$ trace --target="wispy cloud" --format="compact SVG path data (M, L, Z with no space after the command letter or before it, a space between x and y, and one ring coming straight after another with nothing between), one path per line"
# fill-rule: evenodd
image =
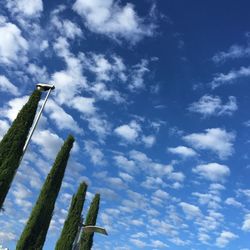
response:
M216 63L223 63L227 61L228 60L232 59L236 59L248 57L250 56L250 47L248 46L233 45L227 50L229 51L225 51L219 52L212 57L212 60Z
M250 67L241 67L240 69L236 70L232 70L227 73L219 73L215 75L215 76L209 84L212 88L213 89L214 89L222 85L234 83L237 80L242 78L249 77L250 75Z

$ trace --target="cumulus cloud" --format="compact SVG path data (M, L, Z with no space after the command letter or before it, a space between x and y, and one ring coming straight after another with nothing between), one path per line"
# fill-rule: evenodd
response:
M212 183L211 185L210 183L209 191L206 193L193 192L192 195L198 198L198 202L203 205L207 205L210 208L215 210L219 208L221 208L221 189L222 191L224 187L220 184L216 183Z
M54 48L58 56L63 59L66 64L66 69L64 70L57 71L52 74L51 80L55 85L57 89L56 93L57 101L61 104L69 105L70 106L74 105L78 109L84 109L84 107L80 108L75 102L71 103L75 96L78 96L83 88L87 87L86 79L82 72L83 70L83 65L81 59L71 53L69 49L70 45L66 38L62 37L59 37L54 44ZM83 102L80 98L79 101ZM85 104L87 103L82 103Z
M119 175L124 181L129 182L133 181L134 179L132 176L127 173L123 172L119 172Z
M156 139L154 135L150 135L148 136L142 136L142 141L146 147L150 148L151 147L155 144Z
M205 164L199 165L192 169L193 172L208 180L213 181L224 181L227 176L229 176L230 172L230 170L228 166L219 164L217 163L207 163L209 164Z
M171 153L179 155L183 157L192 157L197 155L197 153L191 148L183 146L180 146L176 147L172 147L168 148L168 151Z
M65 129L73 131L75 133L81 133L84 131L79 126L72 116L70 115L61 107L54 101L51 99L47 102L45 110L50 118L51 119L55 122L57 126L60 130Z
M0 232L0 236L1 242L5 241L3 242L9 241L16 240L16 235L14 233L10 232Z
M235 207L239 207L239 208L243 207L242 203L241 203L236 200L234 199L236 198L230 197L225 200L225 204L230 205Z
M32 142L39 146L39 150L44 157L48 159L54 159L62 145L63 145L63 139L60 138L57 134L53 133L48 130L36 130L32 138Z
M0 141L4 135L7 131L10 126L8 122L5 120L0 120Z
M147 243L144 241L138 239L132 238L131 237L130 242L133 243L136 247L143 248L147 247Z
M85 141L84 146L85 144L84 148L85 152L90 156L91 162L95 165L104 165L106 163L104 159L104 155L102 151L100 149L95 142L88 140L89 141Z
M245 231L250 232L250 214L246 214L244 220L242 227L242 230Z
M214 116L231 115L238 109L236 98L234 96L230 96L228 102L224 104L223 104L221 99L217 96L205 95L201 97L199 101L193 103L189 106L188 110L192 112L198 113L206 117L214 115Z
M96 109L94 105L95 99L93 98L88 97L76 96L70 101L70 105L77 110L82 113L87 115L95 113Z
M14 24L9 22L5 22L4 19L0 19L0 38L1 36L0 43L0 63L10 65L18 61L19 64L27 61L27 53L29 46L27 41L23 36L21 30Z
M136 168L136 165L134 161L129 159L122 155L115 155L113 158L115 162L118 167L123 169L123 170L128 172L131 173L135 172Z
M186 214L187 218L191 219L197 217L201 216L201 212L199 208L199 207L196 206L185 202L183 202L179 203L180 206L185 214Z
M113 89L108 89L106 85L106 84L100 82L95 84L90 88L90 91L94 93L96 97L96 98L107 101L109 100L113 100L117 103L121 103L125 101L124 99L118 91Z
M118 127L114 129L115 134L122 138L128 142L135 142L135 141L138 137L141 130L141 128L139 124L135 121L131 121L129 124L125 124Z
M218 238L216 240L216 245L221 248L223 248L227 246L230 242L231 241L239 237L233 233L229 231L222 231L222 232Z
M16 117L18 113L28 100L29 97L27 96L22 96L24 97L15 98L10 100L5 107L1 109L1 116L3 116L7 118L11 121L13 121Z
M51 23L58 33L67 38L73 40L78 37L82 37L83 35L83 33L79 25L67 19L64 19L59 17L59 13L64 9L59 7L59 8L54 11L53 10L51 21Z
M127 80L126 71L127 67L124 63L122 58L114 54L111 54L110 58L107 58L107 56L100 54L90 53L89 58L84 62L87 64L88 68L91 72L95 73L96 78L96 82L102 82L111 81L116 76L123 82Z
M116 39L122 38L127 40L132 43L136 43L145 36L152 36L154 29L154 25L150 24L146 25L144 20L137 15L132 4L128 3L123 7L118 1L110 0L106 1L98 0L76 0L73 6L73 10L75 11L82 17L85 24L91 31L96 33L103 34L109 37Z
M43 10L43 4L42 0L10 0L8 1L7 2L7 6L10 11L14 14L19 14L23 15L27 17L31 17L38 16Z
M20 94L19 93L18 89L14 84L10 82L8 78L3 75L0 75L0 91L2 92L6 92L16 96Z
M163 242L159 240L152 240L151 242L151 246L154 250L154 248L157 249L165 249L169 247L168 245Z
M204 150L210 150L217 154L221 159L225 159L232 155L234 151L233 146L233 142L235 138L235 134L231 132L227 132L226 130L219 128L210 128L212 129L207 129L206 128L205 133L195 133L188 135L184 136L183 138L187 143L191 144L194 148Z

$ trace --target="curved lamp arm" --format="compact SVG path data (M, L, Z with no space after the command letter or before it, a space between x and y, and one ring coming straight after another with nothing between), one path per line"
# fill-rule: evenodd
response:
M105 228L100 227L96 226L92 226L91 225L87 226L83 226L83 231L86 233L98 233L106 235L108 235L108 234Z

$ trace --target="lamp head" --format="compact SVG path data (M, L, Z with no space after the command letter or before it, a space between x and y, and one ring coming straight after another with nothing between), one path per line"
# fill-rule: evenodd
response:
M37 90L42 91L47 91L51 89L51 90L55 89L55 86L52 84L39 83L37 84L36 85Z

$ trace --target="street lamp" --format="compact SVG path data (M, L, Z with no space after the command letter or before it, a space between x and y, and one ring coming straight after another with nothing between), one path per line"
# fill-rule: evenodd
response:
M24 155L27 149L28 145L35 130L37 126L39 120L41 116L43 110L50 94L53 89L54 91L55 87L53 84L37 83L36 86L37 90L38 90L42 92L47 92L47 94L40 110L35 120L32 128L25 143L23 150L23 155ZM21 159L20 162L22 159L21 157Z
M104 235L108 235L106 229L98 226L92 225L85 225L82 223L83 219L81 219L81 222L77 233L76 238L73 244L72 250L79 250L81 242L80 243L81 234L82 232L89 233L99 233Z
M83 226L83 231L86 233L98 233L106 235L108 235L108 234L105 228L104 228L97 226L93 226L89 225L91 226Z

